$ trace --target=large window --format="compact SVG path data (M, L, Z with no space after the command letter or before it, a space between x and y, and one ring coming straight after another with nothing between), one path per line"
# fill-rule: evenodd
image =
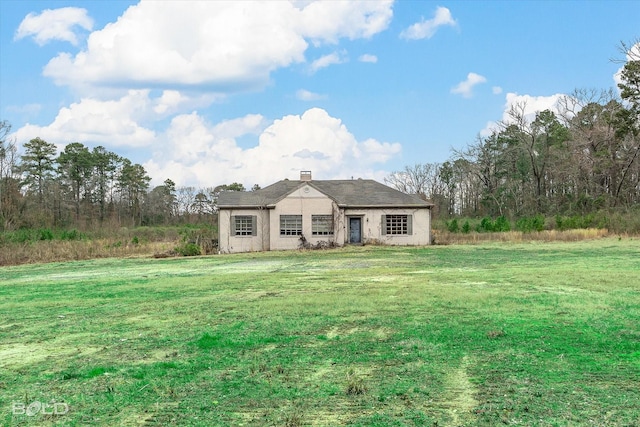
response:
M256 216L244 216L232 216L231 220L232 230L232 235L237 236L256 236Z
M295 236L302 235L302 215L280 215L280 236Z
M326 236L334 234L333 229L333 215L312 215L312 236Z
M390 235L408 235L412 234L412 219L411 215L382 215L382 222L383 234Z

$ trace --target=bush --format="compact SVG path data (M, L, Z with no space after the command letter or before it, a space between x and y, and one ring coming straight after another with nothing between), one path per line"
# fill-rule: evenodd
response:
M483 232L492 232L493 230L493 222L490 217L485 217L481 220L480 224L477 225L476 230L476 231L480 233Z
M85 237L82 233L75 229L71 229L73 230L63 230L60 235L60 239L63 240L81 240Z
M505 216L499 216L494 223L493 231L498 232L506 232L511 231L511 227L510 223L506 218Z
M21 228L12 233L8 239L9 240L18 243L24 243L29 241L32 240L32 233L30 229L22 228Z
M576 215L569 217L563 217L559 215L555 216L556 228L560 230L578 229L597 228L606 228L609 221L604 214L599 220L594 213L584 215Z
M44 241L45 240L53 240L54 237L52 232L48 229L41 229L39 230L38 231L38 240Z
M175 248L175 252L183 256L197 256L201 255L201 250L199 246L194 243L185 243Z
M453 220L447 222L445 221L446 226L448 231L452 233L456 233L459 232L459 227L457 219L453 219Z
M471 226L468 220L466 220L462 227L462 231L465 235L466 234L470 233L471 229Z
M545 227L545 219L543 215L539 214L532 217L524 217L519 219L516 223L516 229L525 233L537 231L543 231Z
M479 224L476 229L477 232L507 232L511 230L511 226L510 223L505 216L500 216L494 221L489 217L484 217Z

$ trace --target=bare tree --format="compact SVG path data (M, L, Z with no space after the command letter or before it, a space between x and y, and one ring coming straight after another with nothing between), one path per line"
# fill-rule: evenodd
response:
M0 121L0 230L5 230L13 228L18 220L22 196L20 189L17 149L14 138L10 137L11 127L10 123L6 121Z

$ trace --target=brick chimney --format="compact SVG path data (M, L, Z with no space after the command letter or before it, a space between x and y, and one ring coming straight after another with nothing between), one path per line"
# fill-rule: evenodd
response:
M312 176L311 171L301 171L300 174L300 181L310 181L312 180Z

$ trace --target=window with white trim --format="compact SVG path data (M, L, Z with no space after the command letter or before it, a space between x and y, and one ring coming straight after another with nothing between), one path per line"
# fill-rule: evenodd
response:
M302 215L280 215L280 236L295 236L302 235Z
M312 236L325 236L334 235L333 215L312 215Z

